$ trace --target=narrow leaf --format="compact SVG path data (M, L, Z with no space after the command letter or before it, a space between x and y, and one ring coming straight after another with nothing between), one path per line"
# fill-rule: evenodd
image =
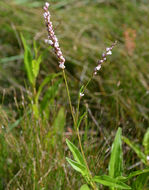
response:
M146 157L144 153L134 144L127 138L126 137L122 137L123 141L135 151L135 152L144 164L146 164Z
M117 179L125 182L126 181L127 181L132 178L139 175L146 174L144 173L149 173L149 168L145 168L147 169L140 170L133 172L130 173L127 177L121 176L117 177Z
M45 110L50 103L50 101L54 99L58 90L58 87L62 80L61 79L57 81L50 87L49 87L44 96L42 101L41 102L41 112L45 111Z
M34 81L34 76L32 70L32 56L31 51L28 45L27 44L25 39L21 33L21 38L24 48L25 52L24 53L24 61L25 67L29 81L32 85Z
M149 156L149 127L145 134L144 136L143 143L143 144L145 151L146 156Z
M81 164L66 157L66 159L71 166L77 171L80 172L84 177L87 173L87 171L84 165Z
M63 107L61 107L57 115L55 120L54 121L53 125L55 133L63 134L62 133L64 132L65 120L65 111Z
M39 112L38 108L36 104L32 104L32 108L36 119L40 118L39 117Z
M147 181L149 177L149 173L145 173L140 175L134 180L136 181L134 181L132 186L134 190L141 190L145 189L143 188L147 182Z
M21 117L13 123L12 124L8 124L8 127L7 132L10 132L13 128L18 127L18 126L22 120L24 118L22 117Z
M82 85L80 89L80 93L82 93L84 89L84 85Z
M86 115L88 113L85 112L81 117L80 115L77 126L79 128L80 125L82 121Z
M116 136L112 145L111 151L111 155L109 165L109 175L114 178L118 176L121 176L123 171L123 160L122 145L121 136L122 132L121 128L118 128L118 130L116 134Z
M32 70L35 78L38 76L40 67L40 64L42 60L42 56L39 56L38 59L36 59L32 60Z
M93 177L93 181L94 181L101 184L105 186L116 188L123 189L131 189L131 187L130 187L124 183L120 181L119 180L106 175L102 175L104 176L97 176Z
M40 95L42 91L45 86L45 85L49 84L51 80L61 75L61 73L56 73L58 74L51 74L45 78L39 87L35 100L36 100L36 104L38 102L39 98Z
M67 139L66 138L66 142L69 148L73 155L75 160L79 163L83 165L85 168L85 163L82 155L78 149L72 142Z

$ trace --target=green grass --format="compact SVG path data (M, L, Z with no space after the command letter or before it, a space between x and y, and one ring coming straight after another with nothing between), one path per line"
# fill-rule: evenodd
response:
M123 135L136 142L141 144L145 132L149 124L149 77L148 70L149 48L148 28L149 12L149 5L147 1L123 0L112 1L84 0L81 1L65 0L51 2L51 11L53 23L58 38L64 55L66 59L66 65L72 100L74 106L76 106L77 95L80 87L90 76L97 62L105 48L117 39L118 43L113 52L113 54L103 66L97 77L91 82L81 102L81 114L86 109L88 113L86 119L81 125L82 139L87 160L91 169L96 175L104 173L108 173L107 168L109 160L109 148L111 147L117 127L122 127L123 131ZM66 162L65 157L70 154L65 143L65 138L69 137L77 144L76 136L73 132L73 124L68 103L66 92L63 81L59 86L58 91L49 106L50 117L48 121L40 121L36 122L30 110L29 97L27 91L31 91L25 70L23 60L23 47L20 37L20 31L24 35L27 40L28 44L32 45L34 39L40 47L40 53L44 53L44 55L39 76L37 82L37 88L45 77L52 73L59 72L58 64L55 57L44 42L47 35L42 14L43 1L21 1L15 0L9 1L4 0L0 2L0 31L0 103L0 126L5 128L0 130L0 189L8 189L12 190L21 189L46 189L57 190L78 189L83 182L82 178L75 173ZM129 29L132 29L136 31L135 48L131 57L125 45L126 41L123 33ZM53 124L60 108L64 108L66 120L65 126L62 134L58 134L58 129L54 134L54 128ZM125 174L129 173L128 168L139 161L135 154L124 144ZM140 165L132 169L141 169L144 167ZM49 85L55 84L55 78ZM40 98L42 99L44 92Z

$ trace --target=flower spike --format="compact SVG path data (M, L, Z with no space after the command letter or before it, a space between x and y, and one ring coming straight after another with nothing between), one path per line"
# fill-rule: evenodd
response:
M112 45L111 47L107 47L105 52L102 54L102 57L99 61L98 59L98 64L95 68L94 71L94 75L98 74L97 73L101 68L102 63L106 61L107 60L107 56L110 55L112 55L112 50L117 43L116 40Z
M60 49L58 40L54 32L53 27L51 20L51 16L49 10L48 12L48 7L51 5L47 2L46 1L44 8L43 6L44 14L43 14L45 21L48 33L48 39L45 40L45 43L47 43L52 46L57 57L59 61L59 66L61 69L65 69L65 64L64 66L65 60L65 58L63 56L61 49Z

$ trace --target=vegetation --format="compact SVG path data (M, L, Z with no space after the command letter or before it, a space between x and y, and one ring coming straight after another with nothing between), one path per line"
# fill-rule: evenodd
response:
M149 118L149 84L148 63L149 48L148 34L149 6L146 0L133 1L115 0L92 1L88 0L60 0L51 1L50 10L54 29L59 41L65 60L65 74L58 66L58 61L53 52L44 42L47 37L42 8L45 3L41 0L14 0L10 1L4 0L0 2L0 12L1 16L0 25L1 30L0 47L0 160L0 189L41 190L76 189L105 189L110 188L114 190L124 189L145 190L149 189L149 157L149 134L148 130ZM114 41L118 41L116 47L112 49L113 53L102 66L102 68L94 78L90 81L92 74L106 47L110 47ZM67 79L69 89L64 88ZM72 151L74 161L70 159ZM70 98L72 105L70 110ZM80 93L85 95L81 98ZM72 116L76 118L74 122Z

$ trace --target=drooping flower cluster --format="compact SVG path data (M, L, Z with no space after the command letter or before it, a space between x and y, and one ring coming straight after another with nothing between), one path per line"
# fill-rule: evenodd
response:
M48 12L48 8L50 4L46 2L44 8L43 6L44 12L44 17L48 33L48 39L45 40L45 42L52 46L54 49L54 51L59 61L59 67L63 69L65 68L64 62L65 64L65 58L63 56L61 49L60 49L58 40L54 32L53 27L51 20L51 16L49 10Z
M117 42L114 42L111 46L111 47L106 48L106 50L102 55L102 57L99 61L98 59L98 64L95 68L94 73L95 76L97 73L101 68L102 63L106 61L107 60L107 56L110 55L112 55L112 50L114 46L115 46Z

